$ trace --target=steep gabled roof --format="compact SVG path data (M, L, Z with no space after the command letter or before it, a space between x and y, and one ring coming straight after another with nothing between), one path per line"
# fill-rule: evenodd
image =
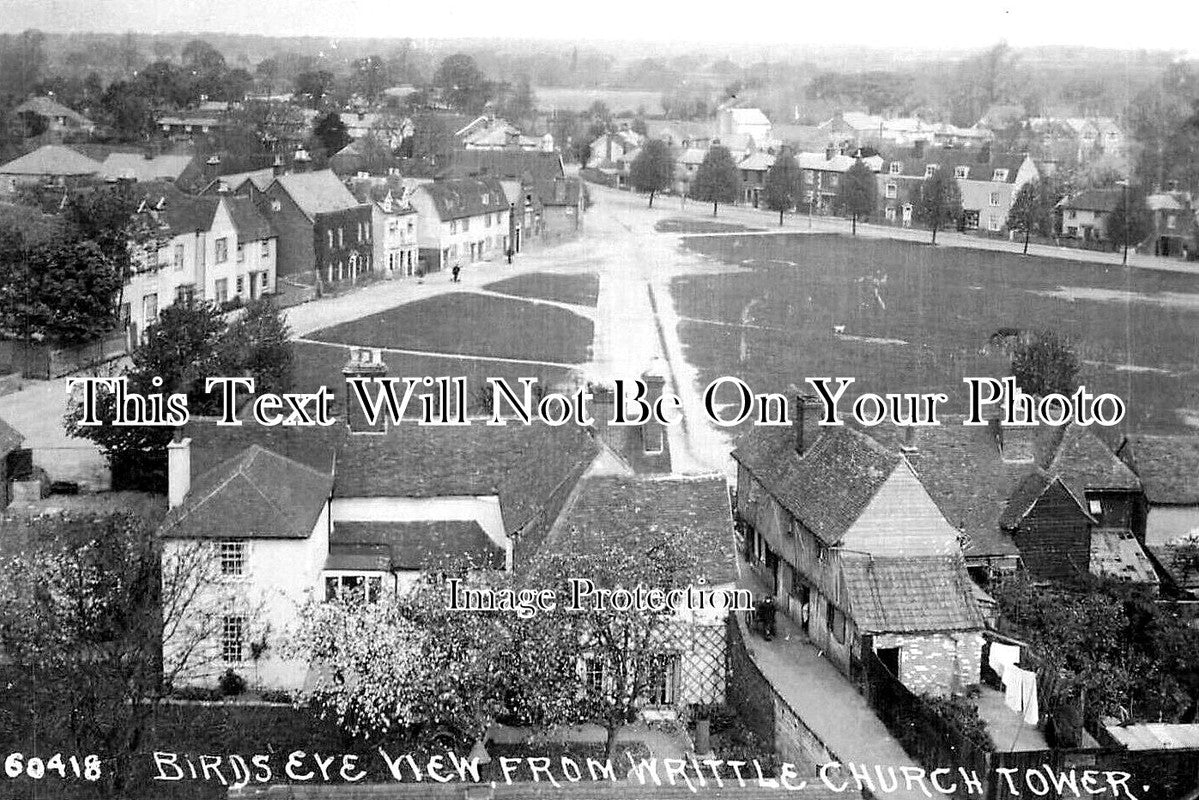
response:
M28 99L13 109L13 113L18 114L27 112L47 117L63 117L70 120L83 127L94 126L94 122L85 116L47 96L35 96Z
M831 546L839 542L902 461L902 456L854 428L842 427L828 430L809 447L801 458L794 449L795 434L792 429L760 429L751 433L746 442L733 452L733 458L747 468L779 502L801 522L824 544Z
M227 538L299 539L308 538L331 492L332 478L328 475L256 445L250 445L239 454L208 471L196 480L182 505L170 512L161 529L164 537L198 539Z
M852 618L862 633L873 634L981 630L984 623L973 593L973 584L967 573L962 556L876 557L842 554L841 571L849 601Z
M329 563L340 565L326 568L350 568L344 565L352 558L373 560L376 567L388 570L417 570L458 565L468 562L473 566L481 568L502 569L506 561L505 549L489 538L476 520L437 520L433 521L335 521L330 539Z
M470 178L446 180L422 185L418 190L429 197L439 218L444 221L476 216L488 213L507 211L509 207L509 201L499 180L493 177L486 178Z
M1131 463L1143 486L1149 503L1189 505L1199 504L1199 436L1189 435L1136 435L1129 438L1128 446Z
M230 192L237 192L248 180L258 191L264 191L275 179L274 169L268 168L219 176L210 182L202 189L202 193L219 192L222 185Z
M102 164L81 154L70 148L57 145L44 145L31 152L0 166L0 174L39 176L45 175L62 176L80 176L93 175L102 171Z
M1074 493L1059 475L1049 473L1037 466L1029 472L1016 488L999 519L999 525L1006 530L1016 529L1026 516L1030 513L1042 496L1056 487L1073 501L1080 514L1092 523L1096 522L1083 504L1083 497Z
M1040 464L1052 475L1060 476L1072 493L1082 501L1088 491L1139 491L1142 487L1137 477L1090 428L1071 424L1062 431L1061 439L1047 464L1043 457Z
M269 221L257 208L251 198L234 196L224 196L224 200L238 234L238 242L243 243L270 238L277 236Z
M1087 210L1108 213L1113 212L1123 200L1122 189L1087 189L1061 201L1058 206L1066 209Z
M737 571L735 547L727 481L723 476L651 478L604 476L585 479L558 518L546 546L560 552L601 554L618 549L635 554L645 553L664 538L677 548L688 581L720 584L735 580Z
M341 211L358 206L358 202L341 181L331 170L322 170L317 172L288 174L277 177L272 185L278 185L288 194L305 215L312 219L319 214Z

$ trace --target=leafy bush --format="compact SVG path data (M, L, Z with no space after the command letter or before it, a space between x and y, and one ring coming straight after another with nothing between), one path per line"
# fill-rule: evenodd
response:
M994 746L987 731L986 724L980 717L976 705L958 696L944 697L926 695L919 698L924 706L935 718L970 742L984 751L994 751Z
M188 701L220 701L224 696L221 690L207 687L183 687L173 691L171 695L173 699Z
M247 688L247 683L245 679L230 668L221 676L218 683L221 692L224 696L231 697L243 694Z

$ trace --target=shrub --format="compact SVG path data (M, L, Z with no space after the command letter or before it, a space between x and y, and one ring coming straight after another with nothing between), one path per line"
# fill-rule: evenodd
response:
M261 698L264 702L285 704L292 705L293 699L289 692L282 690L268 690L261 693Z
M230 697L236 696L244 693L247 687L247 683L245 679L230 668L221 677L218 682L221 693L225 696Z
M171 697L178 700L189 701L218 701L222 699L224 695L220 689L204 687L183 687L172 691Z

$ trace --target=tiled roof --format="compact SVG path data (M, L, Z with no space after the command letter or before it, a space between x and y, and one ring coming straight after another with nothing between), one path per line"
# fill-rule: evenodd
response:
M259 211L250 198L233 196L224 196L224 200L238 234L238 242L243 243L265 239L277 236L267 218Z
M964 180L1013 184L1024 161L1022 156L1002 155L988 155L985 150L976 148L929 149L919 158L909 155L893 159L904 164L903 174L922 178L928 166L935 165L940 169L953 172L959 167L966 167L967 173ZM994 172L999 169L1006 170L1006 177L999 182L994 179Z
M275 538L296 539L308 537L330 495L332 477L256 445L250 445L239 454L201 475L194 483L183 504L170 512L161 530L163 536L175 538Z
M93 121L81 114L49 97L43 96L35 96L28 99L12 110L15 115L28 112L47 117L63 117L71 120L83 127L94 126Z
M439 520L434 521L335 521L330 539L330 560L351 557L370 558L381 565L382 546L386 546L390 570L415 570L462 564L467 561L478 567L501 569L506 565L505 549L489 538L475 520Z
M150 157L137 153L110 153L102 164L102 173L104 177L114 179L130 179L141 182L165 179L170 180L177 180L192 162L192 157L187 155L161 155Z
M555 152L547 152L516 150L494 150L458 149L453 151L447 171L447 177L459 178L482 177L527 181L552 179L565 176L561 155Z
M826 545L835 545L858 518L867 505L901 462L902 457L865 434L851 427L834 428L824 433L806 451L802 459L794 450L794 431L789 427L785 429L764 428L752 432L744 443L733 452L733 457L750 471L776 499Z
M1139 435L1130 437L1128 445L1133 466L1142 483L1146 496L1150 503L1190 505L1199 504L1199 436L1161 435Z
M265 168L257 170L219 176L204 187L203 193L218 191L223 184L230 192L237 192L247 180L258 190L263 192L273 181L275 177L273 168Z
M1159 580L1152 563L1131 531L1124 529L1099 528L1091 530L1090 572L1099 576L1119 580L1145 584L1157 584Z
M46 145L0 166L0 174L39 176L45 175L64 176L79 176L92 175L102 171L101 164L67 147L56 145Z
M1072 499L1082 515L1094 521L1087 509L1082 505L1083 497L1072 491L1059 475L1049 473L1037 466L1025 476L1013 493L999 520L999 526L1005 530L1014 530L1033 508L1037 502L1052 486L1057 485Z
M19 447L24 440L21 434L2 419L0 419L0 454L3 454Z
M309 218L314 218L316 214L336 212L355 207L359 203L341 181L331 170L321 170L315 172L286 174L276 178L275 183L283 189Z
M338 456L335 497L421 497L498 495L506 531L512 533L533 519L553 493L594 458L598 448L587 433L577 426L518 425L487 426L478 421L467 427L437 427L405 423L384 434L349 434Z
M921 482L950 524L961 531L964 537L963 550L968 557L1005 556L1018 555L1018 549L1010 537L1000 530L999 519L1012 494L1031 465L1027 463L1011 463L1002 459L992 431L988 427L962 426L960 416L943 416L941 425L920 429L915 448L906 456ZM899 430L889 426L880 426L871 430L871 434L893 448L901 446L903 437Z
M560 552L602 554L618 548L638 555L656 545L663 536L677 549L685 566L687 580L718 584L735 580L737 573L734 537L727 481L723 476L654 478L605 476L584 479L551 532L547 546Z
M856 159L848 155L836 154L829 158L823 153L812 153L802 152L797 155L797 160L801 169L822 171L845 172L855 163Z
M332 474L336 451L346 434L345 426L338 425L328 427L308 428L285 426L268 427L249 422L239 426L217 426L215 419L194 419L184 428L184 435L192 439L191 462L193 479L239 453L250 444L255 444L324 473Z
M1114 211L1122 201L1123 194L1121 189L1087 189L1058 203L1060 207L1070 209L1110 212Z
M534 183L533 190L539 197L544 206L564 206L577 207L580 201L581 185L578 179L541 180Z
M763 171L769 170L775 162L775 156L768 153L756 152L749 155L738 164L738 169L744 170Z
M1051 460L1046 464L1043 457L1040 463L1051 475L1060 476L1066 485L1080 501L1084 499L1087 491L1139 491L1142 487L1137 477L1090 428L1070 424L1062 433L1062 437Z
M980 630L985 626L972 590L973 586L960 556L874 557L845 554L841 560L841 571L849 599L852 618L862 633L874 634Z
M487 213L504 211L508 210L509 201L499 180L493 177L476 179L470 178L447 180L422 185L418 191L423 192L431 199L439 218L443 221L475 216Z

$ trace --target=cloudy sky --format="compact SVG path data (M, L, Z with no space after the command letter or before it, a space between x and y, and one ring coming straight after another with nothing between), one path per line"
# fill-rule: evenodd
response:
M893 0L857 0L853 3L800 0L739 4L704 0L683 3L637 0L514 0L431 2L424 0L0 0L0 31L17 31L32 27L50 31L231 32L283 35L440 38L470 37L655 40L778 43L852 43L883 47L946 48L985 47L1002 39L1015 46L1065 44L1115 48L1195 50L1199 6L1187 0L1160 0L1151 5L1151 13L1139 13L1135 4L1110 0L1011 0L986 3L934 0L912 4L916 12Z

